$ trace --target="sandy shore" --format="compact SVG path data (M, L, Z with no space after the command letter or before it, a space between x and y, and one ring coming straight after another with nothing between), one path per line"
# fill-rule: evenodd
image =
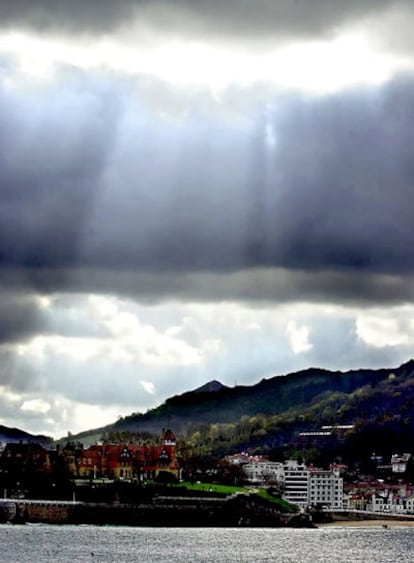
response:
M317 523L318 528L325 527L384 527L382 526L391 527L414 527L414 520L385 520L354 520L338 521L330 523Z

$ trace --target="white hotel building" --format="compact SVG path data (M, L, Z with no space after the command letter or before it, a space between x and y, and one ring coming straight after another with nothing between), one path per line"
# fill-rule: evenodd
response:
M300 507L313 506L324 506L339 509L343 507L343 481L339 474L339 470L321 470L308 467L291 460L284 463L284 491L283 498L289 502Z
M231 463L242 464L246 480L252 483L269 485L278 483L284 488L283 498L289 502L300 507L315 506L322 506L339 509L343 508L343 482L338 469L324 470L309 467L294 460L290 460L283 463L270 461L260 457L249 457L244 459L231 459Z
M309 504L312 506L320 505L332 508L341 509L343 506L343 481L339 474L339 470L324 470L310 469L309 486Z
M309 494L310 474L306 465L300 464L294 460L289 460L284 463L284 491L283 498L289 502L298 506L303 507L309 505Z
M289 460L284 463L273 462L262 460L257 460L246 464L243 468L247 478L252 483L260 483L269 484L277 482L283 485L283 498L289 502L301 507L312 506L324 506L338 509L343 507L343 482L338 470L325 470L312 468L293 460Z

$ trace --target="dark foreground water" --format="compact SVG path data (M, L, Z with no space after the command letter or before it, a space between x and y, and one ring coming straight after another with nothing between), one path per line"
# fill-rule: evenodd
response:
M216 562L298 562L303 563L328 562L401 563L414 561L414 528L392 527L385 530L381 527L359 528L334 527L315 529L288 529L152 528L32 525L0 525L0 559L2 563L45 562L151 562L197 563Z

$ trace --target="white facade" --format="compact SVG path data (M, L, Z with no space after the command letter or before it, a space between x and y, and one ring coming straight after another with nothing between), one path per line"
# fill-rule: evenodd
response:
M321 506L338 509L343 509L343 480L340 476L340 468L333 468L326 470L308 468L305 464L301 464L294 460L288 460L283 463L270 461L260 456L249 456L244 453L237 456L230 456L226 458L230 463L242 465L246 480L252 483L271 485L280 483L283 487L283 498L298 507Z
M283 498L291 503L301 507L320 505L339 509L343 507L343 479L341 478L338 470L325 470L311 469L302 464L299 464L295 461L287 461L284 465L284 491Z
M311 470L309 478L309 505L320 505L332 508L342 509L343 505L343 480L339 475L339 471Z
M406 498L406 509L407 513L414 513L414 496L410 496Z
M411 454L407 453L405 453L401 455L397 454L393 454L391 458L392 471L395 473L403 473L406 471L408 462L411 458Z
M396 514L403 514L409 512L409 508L410 504L405 497L401 497L398 495L394 495L387 491L381 491L381 493L373 493L371 497L371 502L367 504L366 509L376 512L388 512Z
M309 481L310 471L304 464L300 464L296 461L291 460L284 462L284 491L283 498L289 502L303 508L309 504L308 496L309 490Z
M272 462L265 460L260 460L258 461L251 461L243 466L243 469L247 480L252 483L258 483L269 484L283 482L284 480L284 470L283 463L277 462Z

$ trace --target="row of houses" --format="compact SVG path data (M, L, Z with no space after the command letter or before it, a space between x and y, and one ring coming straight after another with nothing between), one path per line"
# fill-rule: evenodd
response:
M99 478L121 480L135 480L140 481L157 478L161 472L169 473L178 480L180 473L180 469L176 452L176 440L172 430L165 430L157 443L131 444L117 444L99 443L92 445L85 449L82 444L74 442L68 442L64 447L50 450L37 443L10 443L5 445L0 457L0 471L7 474L18 474L23 472L42 473L50 476L55 472L63 469L67 477L82 479L95 479Z
M404 514L414 514L414 486L409 483L401 481L398 483L385 482L381 479L367 479L357 482L347 484L344 494L344 509L359 510L387 513Z

